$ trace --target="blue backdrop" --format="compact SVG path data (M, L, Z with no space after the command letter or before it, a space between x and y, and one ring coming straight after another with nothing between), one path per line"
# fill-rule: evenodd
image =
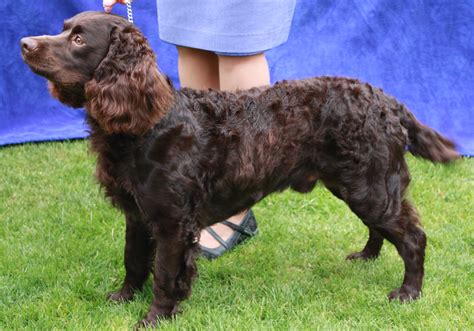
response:
M287 43L268 52L272 81L320 75L338 75L356 77L382 88L406 104L421 121L435 128L456 141L461 152L466 155L474 155L474 0L299 0L296 8L293 26ZM1 27L0 32L0 56L1 62L0 93L0 145L34 141L87 137L83 111L67 109L48 95L45 80L33 74L21 60L19 42L21 37L32 35L53 34L60 32L63 20L85 10L101 10L101 0L66 1L62 0L3 0L0 4ZM159 67L177 83L176 49L158 39L156 16L156 5L154 0L135 0L134 5L134 20L149 39L158 56ZM113 12L125 15L125 8L117 5Z

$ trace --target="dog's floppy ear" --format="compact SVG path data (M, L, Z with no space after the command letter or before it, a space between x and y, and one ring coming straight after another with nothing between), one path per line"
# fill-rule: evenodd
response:
M52 96L57 99L62 103L71 107L75 108L79 108L84 106L86 100L85 96L84 87L79 85L80 84L65 86L59 85L51 81L48 81L48 88Z
M172 98L172 89L166 79L158 70L153 52L143 35L134 27L130 25L124 28L114 27L111 32L109 50L107 55L95 71L94 78L86 84L87 109L91 117L96 120L101 128L110 134L125 134L140 135L145 133L159 121L165 114Z

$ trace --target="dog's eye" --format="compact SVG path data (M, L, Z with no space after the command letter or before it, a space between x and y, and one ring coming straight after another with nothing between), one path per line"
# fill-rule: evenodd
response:
M75 35L77 36L74 36L73 40L75 44L79 45L83 45L84 43L82 39L79 35Z

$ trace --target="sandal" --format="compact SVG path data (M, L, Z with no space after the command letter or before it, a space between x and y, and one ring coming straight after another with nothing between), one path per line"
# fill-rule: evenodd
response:
M249 209L240 225L235 224L226 220L219 222L231 228L235 231L226 241L215 232L210 226L204 229L221 245L215 248L210 248L200 245L202 255L209 260L214 259L222 255L223 253L232 249L239 244L248 239L256 235L258 231L256 220L254 215L252 211Z

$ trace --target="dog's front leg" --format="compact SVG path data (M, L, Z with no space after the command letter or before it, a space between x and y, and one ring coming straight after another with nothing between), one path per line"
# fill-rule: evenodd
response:
M112 301L127 301L132 299L135 292L141 289L151 270L151 266L153 259L155 246L155 242L152 238L152 234L148 226L143 222L139 216L131 214L126 214L126 239L124 257L126 275L122 286L120 290L109 294L108 299Z
M196 238L198 231L190 228L189 224L184 223L184 225L170 225L162 226L154 232L156 240L156 256L154 270L154 279L153 290L154 296L152 304L147 315L139 324L139 326L155 326L160 318L169 318L177 313L178 305L179 301L186 299L191 294L191 283L197 273L196 258L199 253L199 249Z

